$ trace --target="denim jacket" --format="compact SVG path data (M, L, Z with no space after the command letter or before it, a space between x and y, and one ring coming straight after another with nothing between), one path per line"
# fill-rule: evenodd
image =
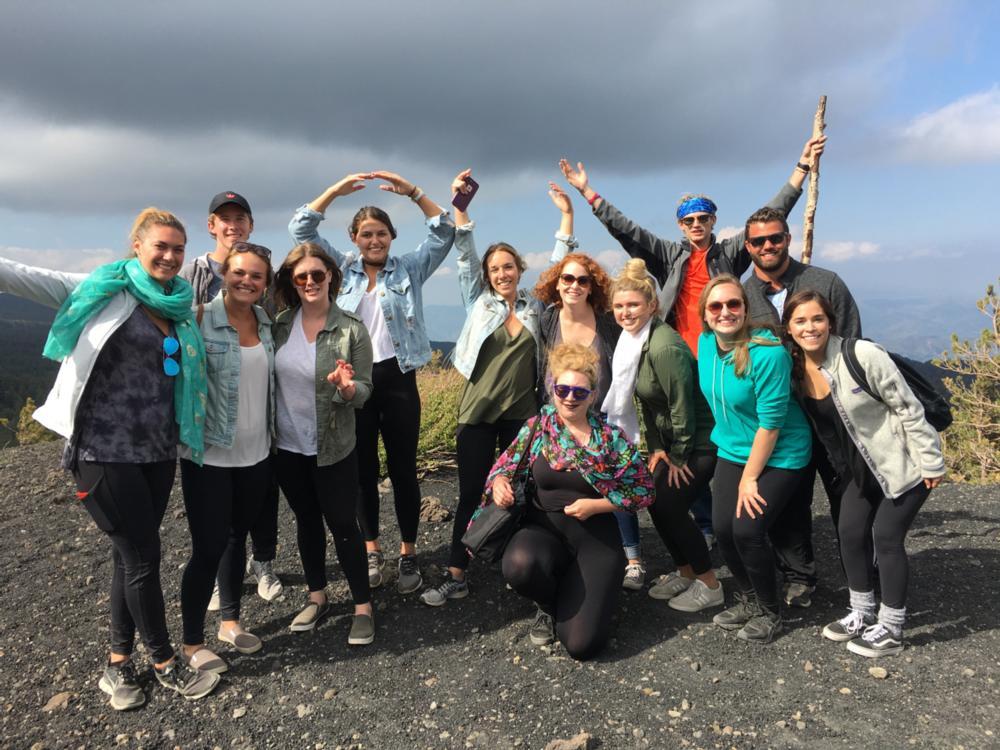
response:
M422 287L442 262L453 244L455 236L454 222L446 212L426 220L430 231L428 236L414 252L389 256L383 269L377 273L376 286L388 330L390 334L400 370L404 372L418 368L430 360L431 350L424 319ZM355 313L369 284L360 255L356 252L344 253L337 250L318 233L318 224L326 217L305 205L297 210L289 224L289 232L296 243L312 242L321 246L340 265L344 276L337 303L341 310Z
M457 266L460 290L467 317L455 346L453 358L456 369L467 379L471 378L483 342L502 325L508 314L507 303L484 281L480 261L473 239L474 221L456 228L455 243L458 250ZM519 289L515 303L515 315L536 340L536 364L543 360L540 318L544 305L527 290ZM557 233L552 259L556 263L577 245L573 237Z
M330 307L325 324L316 337L315 385L317 429L317 466L329 466L346 458L355 447L355 410L361 408L371 395L373 351L369 334L357 314L343 310L335 303ZM351 401L345 401L335 386L327 380L327 375L334 370L339 358L353 365L356 390ZM281 311L275 320L273 336L276 350L287 342L298 308L294 307Z
M205 344L208 386L204 435L206 443L228 449L233 447L238 413L241 352L238 332L229 322L224 303L223 293L218 295L210 302L204 305L200 323L200 328ZM275 347L271 332L271 322L266 313L261 307L254 305L254 310L258 323L258 335L267 355L268 365L268 428L273 442L275 434L275 395L274 362Z

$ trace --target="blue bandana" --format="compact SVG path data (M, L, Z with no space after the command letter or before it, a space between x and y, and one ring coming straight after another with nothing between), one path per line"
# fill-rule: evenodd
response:
M702 212L714 215L717 213L717 206L710 199L703 197L694 197L680 204L677 210L677 219L679 220L692 213Z

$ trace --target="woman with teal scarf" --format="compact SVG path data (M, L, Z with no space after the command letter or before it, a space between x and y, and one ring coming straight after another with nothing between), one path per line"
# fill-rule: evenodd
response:
M204 345L192 311L193 293L189 283L177 277L184 258L186 232L174 215L148 207L137 216L130 237L133 257L101 266L85 278L0 260L0 289L58 308L43 354L62 363L55 385L45 403L35 411L35 419L68 439L62 465L72 471L78 489L77 498L112 543L111 622L111 654L98 683L115 709L137 708L146 702L131 656L137 629L145 644L158 682L191 700L210 694L219 682L218 674L194 671L176 657L168 635L159 573L160 553L159 529L174 480L177 442L187 445L198 463L202 456L206 392Z

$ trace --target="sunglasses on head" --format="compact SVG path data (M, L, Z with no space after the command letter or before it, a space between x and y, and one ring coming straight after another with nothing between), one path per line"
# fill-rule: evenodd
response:
M256 255L269 262L271 258L271 251L266 247L251 243L241 241L234 244L233 246L233 250L238 253L246 253L248 252Z
M579 286L584 288L589 287L592 278L586 275L577 276L567 273L562 273L559 277L562 282L567 286L572 286L575 281Z
M589 397L593 391L587 388L572 386L561 384L557 384L553 386L553 391L558 398L569 401L572 394L572 400L577 401L582 401Z
M693 226L696 222L702 225L707 225L715 216L711 214L698 214L696 215L690 215L680 219L680 222L687 227Z
M163 339L162 346L163 361L162 363L164 373L168 376L173 377L179 374L181 368L177 360L172 357L179 352L180 345L177 339L172 336L168 336Z
M784 240L786 236L786 233L782 232L769 235L749 238L747 238L747 242L754 248L762 248L766 242L770 242L774 246L781 244Z
M743 301L738 298L734 298L723 301L715 301L707 303L706 308L710 313L720 313L724 306L733 312L740 311L743 307Z
M292 280L295 286L303 288L308 284L309 280L318 285L322 284L326 279L328 271L324 270L313 270L297 273L292 276Z

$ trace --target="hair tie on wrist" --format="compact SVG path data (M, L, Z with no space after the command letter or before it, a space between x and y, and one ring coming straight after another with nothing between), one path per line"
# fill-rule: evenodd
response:
M409 196L412 201L416 203L424 196L424 192L418 187L414 185L414 189Z
M601 198L600 194L595 192L593 196L591 198L587 199L588 204L592 207L594 206L595 201Z

